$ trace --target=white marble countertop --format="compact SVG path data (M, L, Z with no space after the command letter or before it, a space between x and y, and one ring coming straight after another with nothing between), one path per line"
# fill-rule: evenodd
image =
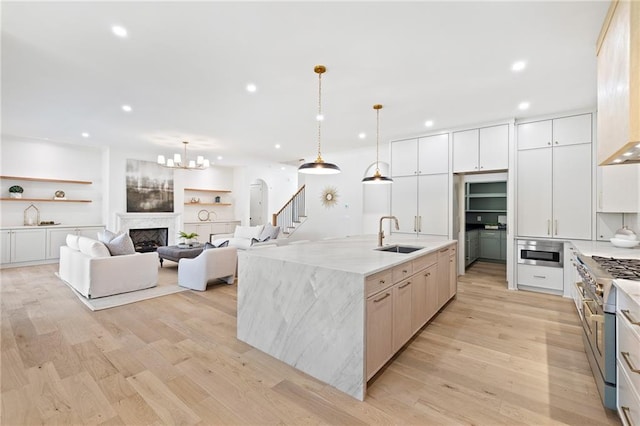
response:
M569 240L581 254L589 256L597 255L596 256L620 258L636 259L640 259L640 246L633 248L621 248L613 246L610 242L600 241Z
M623 292L631 299L640 307L640 281L636 281L621 279L616 279L613 283L616 288Z
M443 237L435 237L392 234L384 238L384 246L399 244L423 248L412 253L402 254L375 250L377 246L377 235L354 236L296 244L290 244L273 247L248 250L243 253L249 256L256 256L353 273L362 274L367 276L424 255L449 245L456 241L447 239Z

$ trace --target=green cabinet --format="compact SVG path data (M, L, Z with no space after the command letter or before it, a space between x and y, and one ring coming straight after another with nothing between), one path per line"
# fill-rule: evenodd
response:
M501 245L500 230L479 230L480 253L480 257L484 259L495 260L501 260Z
M500 233L500 260L502 260L506 262L506 230L501 230Z
M466 182L466 211L471 212L506 212L507 208L507 192L506 181L498 181L494 182Z
M479 258L479 253L480 249L479 244L479 230L470 230L466 232L465 257L465 266L469 265Z

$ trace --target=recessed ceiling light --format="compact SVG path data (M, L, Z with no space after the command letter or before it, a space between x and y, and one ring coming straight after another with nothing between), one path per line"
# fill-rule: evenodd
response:
M249 83L248 85L247 83L246 90L251 93L252 93L256 92L257 88L255 84L251 83Z
M432 127L434 124L435 123L431 120L427 120L425 123L425 126L428 127Z
M86 132L84 132L80 135L82 135L82 137L87 138L91 135L90 134Z
M112 28L112 32L117 36L123 38L127 37L128 34L126 29L124 27L120 26L113 26Z
M324 120L324 116L322 114L318 114L316 117L317 122L318 121L322 121Z
M513 63L511 69L516 72L521 71L526 68L526 62L524 61L517 61Z
M219 160L222 160L224 158L221 156L217 156L218 161Z
M281 170L285 170L285 167L283 166L282 165Z
M275 144L275 148L278 149L282 148L281 147L281 145L279 144Z
M358 136L360 139L364 139L366 138L366 134L363 132L362 132L358 134Z
M518 106L519 109L521 110L525 110L529 108L530 107L530 103L528 102L521 102Z
M122 110L126 112L130 112L132 111L132 107L129 105L122 105Z

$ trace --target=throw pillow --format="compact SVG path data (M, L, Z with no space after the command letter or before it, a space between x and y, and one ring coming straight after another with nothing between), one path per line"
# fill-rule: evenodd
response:
M79 237L78 235L71 234L67 234L66 241L66 245L70 248L74 250L80 250L78 241Z
M268 223L264 225L264 228L259 237L258 240L262 241L266 241L266 239L276 239L278 235L280 230L279 226L275 227L269 223Z
M110 253L106 246L102 242L86 237L80 236L78 239L78 243L80 251L84 254L93 258L98 257L111 257Z
M118 235L109 242L105 244L112 256L134 254L135 252L134 244L128 234L123 233Z
M268 235L267 237L263 239L259 239L253 238L251 240L251 245L255 244L256 243L268 241L270 238Z
M237 226L234 232L234 238L243 238L248 239L255 238L259 238L262 231L264 227L263 225L252 226Z
M221 242L219 242L220 240L217 240L212 243L206 242L204 246L204 250L217 248L226 247L228 246L229 242L229 240L225 240ZM218 242L220 243L216 244L216 241Z
M122 234L120 233L115 233L106 229L102 231L97 232L98 240L104 243L108 243L116 237L116 236Z

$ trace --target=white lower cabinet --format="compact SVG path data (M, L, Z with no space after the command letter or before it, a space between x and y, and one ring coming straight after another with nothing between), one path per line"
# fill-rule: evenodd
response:
M549 290L557 294L562 292L564 287L563 268L550 267L524 264L517 264L517 282L519 288L528 289L526 288L545 290Z
M617 351L617 404L618 412L624 424L630 426L640 424L640 304L623 291L617 288L616 293L617 304L616 315Z
M90 227L58 228L51 228L47 229L47 248L46 259L58 259L60 247L66 245L66 236L70 234L88 237L88 238L97 239L97 233L103 231L104 227L100 226L96 227L92 226Z
M184 223L184 232L189 233L194 232L198 234L197 240L203 243L211 240L211 235L234 233L236 226L240 225L240 221L229 221L209 222L188 222Z

